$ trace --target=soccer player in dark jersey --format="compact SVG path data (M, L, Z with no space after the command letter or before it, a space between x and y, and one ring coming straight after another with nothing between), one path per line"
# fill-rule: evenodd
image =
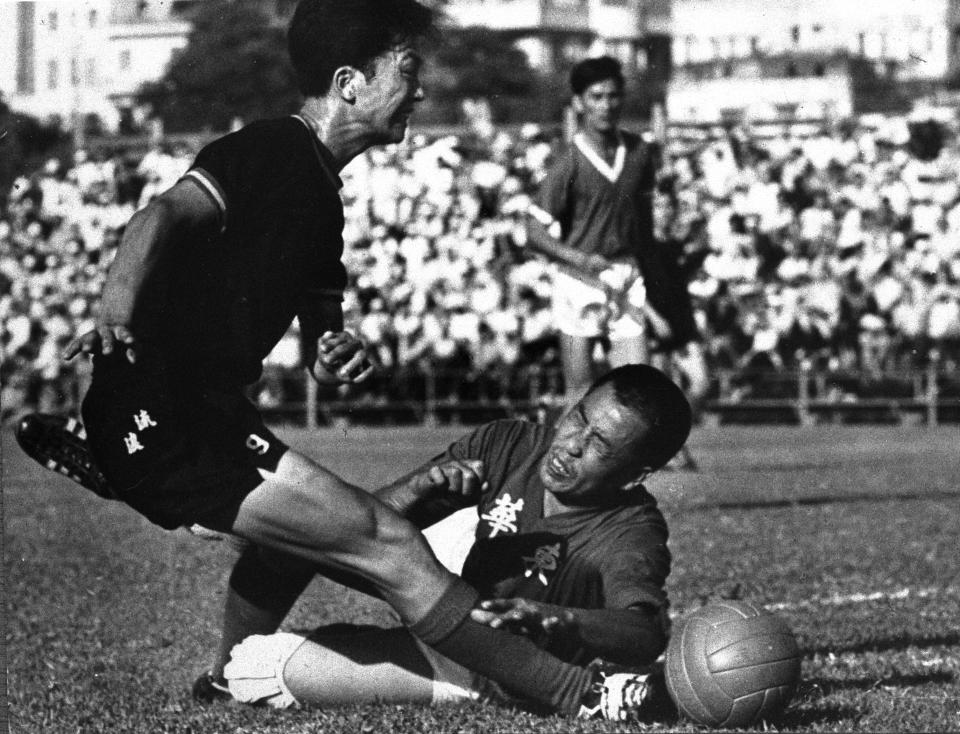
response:
M677 288L653 239L652 195L656 179L657 161L654 146L618 126L623 102L624 80L619 62L609 57L585 59L573 68L570 77L574 108L582 118L581 130L574 136L572 145L556 160L541 185L536 206L531 207L528 228L529 244L557 261L552 298L555 324L559 332L568 407L577 401L593 380L593 347L599 337L609 339L608 359L612 366L648 360L645 330L650 325L660 336L668 336Z
M481 461L486 470L486 489L470 498L454 492L434 494L419 504L408 490L389 487L379 491L422 527L442 561L473 585L486 600L471 614L476 621L530 637L559 658L584 665L596 660L636 668L650 665L664 649L668 633L667 599L664 587L670 568L666 522L642 482L651 472L665 464L683 444L690 429L691 412L682 391L661 372L646 365L626 365L603 375L555 428L512 419L489 423L466 435L411 475L425 475L450 462ZM250 637L234 649L225 673L231 690L241 702L265 702L278 707L299 703L437 702L487 698L504 701L504 694L483 677L420 644L405 629L354 628L339 625L304 636L288 632Z
M299 115L254 123L205 146L184 178L130 220L106 281L96 328L70 342L64 355L93 354L93 378L81 408L90 450L112 493L156 524L166 528L197 524L239 536L251 543L231 572L219 652L212 669L194 684L197 698L215 698L230 648L252 633L273 633L315 572L353 574L375 588L417 637L441 653L554 710L571 714L593 710L602 698L626 715L640 698L628 679L565 663L527 640L473 621L470 614L478 598L476 590L440 565L416 527L381 501L285 445L268 430L241 390L260 375L261 363L297 316L311 350L307 361L318 382L359 382L369 374L364 345L344 329L340 302L344 285L338 171L369 147L403 140L409 115L422 96L419 45L432 28L432 13L414 0L300 0L288 31L290 55L305 101Z

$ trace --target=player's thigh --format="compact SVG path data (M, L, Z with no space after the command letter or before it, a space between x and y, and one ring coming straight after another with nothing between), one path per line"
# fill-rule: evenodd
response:
M571 387L588 386L592 380L592 367L593 363L592 356L593 338L573 335L561 332L559 338L564 376L568 383L568 391Z
M264 481L247 495L240 508L233 529L237 534L275 549L300 555L307 549L319 552L347 551L371 542L391 543L390 531L403 535L403 522L370 494L350 484L293 450L285 452L274 472L260 470Z
M239 508L232 529L234 533L263 546L304 559L322 568L329 568L355 574L373 583L391 601L410 601L417 596L412 590L420 585L424 603L441 591L449 574L437 561L418 529L367 492L352 485L291 449L280 460L274 473L260 470L265 480L245 497Z
M433 700L434 682L433 668L412 636L403 628L364 631L361 627L339 633L316 632L296 650L285 666L283 676L286 686L299 702L323 705L382 702L387 703L429 703Z

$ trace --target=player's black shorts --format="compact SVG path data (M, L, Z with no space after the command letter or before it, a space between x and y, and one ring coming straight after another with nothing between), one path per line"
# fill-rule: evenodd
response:
M167 529L195 523L223 531L229 531L242 500L263 481L257 468L273 470L288 447L264 426L260 415L239 389L213 389L197 381L179 377L157 355L141 352L132 366L122 354L95 357L92 384L82 404L82 414L94 460L118 496L151 521Z

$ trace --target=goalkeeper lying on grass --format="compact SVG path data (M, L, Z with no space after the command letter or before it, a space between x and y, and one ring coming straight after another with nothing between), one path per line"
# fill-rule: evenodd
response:
M424 529L439 560L478 590L483 600L471 613L473 621L525 635L558 658L576 665L641 669L655 661L667 644L668 622L665 583L670 567L666 522L641 481L672 459L690 432L690 410L681 390L656 368L629 364L605 374L554 428L517 420L496 421L474 430L422 467L377 492L380 499ZM404 628L388 629L335 625L304 635L287 632L250 636L234 647L225 673L230 693L239 701L285 707L299 703L321 705L370 702L417 703L485 699L523 704L514 692L494 684L424 645ZM595 705L616 707L600 713L609 718L656 715L665 696L655 696L655 675L621 672L622 696L601 698ZM369 590L352 578L334 577L360 590Z

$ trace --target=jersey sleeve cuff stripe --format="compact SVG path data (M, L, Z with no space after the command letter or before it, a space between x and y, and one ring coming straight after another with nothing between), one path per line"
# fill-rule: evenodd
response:
M198 184L201 188L213 201L221 213L222 230L226 225L226 216L227 212L226 197L222 190L211 175L202 169L192 169L185 174L184 178L188 178Z

